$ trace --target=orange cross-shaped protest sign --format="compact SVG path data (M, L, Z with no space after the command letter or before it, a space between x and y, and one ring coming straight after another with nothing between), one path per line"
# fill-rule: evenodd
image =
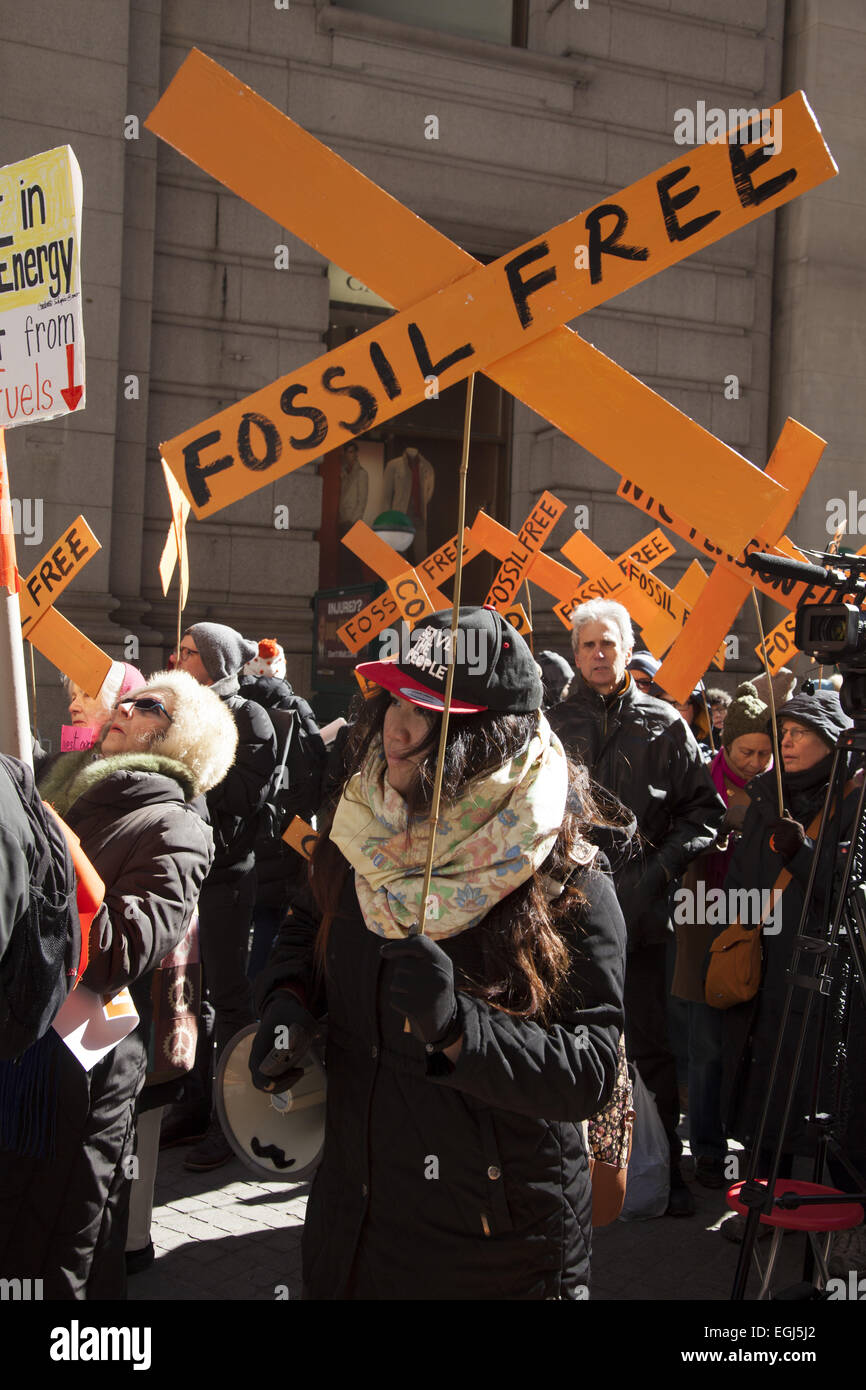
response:
M402 556L363 522L358 522L343 536L342 543L386 582L389 592L379 596L353 616L336 633L351 652L356 653L393 623L404 617L410 626L423 615L452 606L436 585L454 575L457 561L456 535L415 567L408 567ZM468 530L464 534L463 563L467 562L478 550Z
M80 515L63 533L21 583L19 593L22 634L40 652L91 697L96 698L112 663L111 658L57 611L54 605L58 597L102 546Z
M200 517L210 514L319 455L330 432L334 444L363 432L421 399L430 374L446 386L480 369L610 465L648 487L674 495L691 522L736 553L786 497L779 485L564 327L563 323L833 176L837 172L802 92L779 103L785 122L785 153L733 143L703 146L485 268L204 55L193 50L145 124L249 202L357 276L396 306L413 306L298 372L293 373L164 445L163 454ZM334 424L328 415L342 399L346 415Z

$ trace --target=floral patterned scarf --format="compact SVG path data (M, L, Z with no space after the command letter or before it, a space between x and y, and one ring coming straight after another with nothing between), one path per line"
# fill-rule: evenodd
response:
M425 930L434 940L452 936L476 925L496 904L532 875L552 850L564 818L568 785L567 761L561 744L543 716L527 747L511 761L470 783L458 803L443 805L439 818ZM388 783L382 741L373 744L361 770L346 783L329 835L356 871L356 891L367 928L381 936L402 938L419 919L429 833L429 820L417 817L409 825L406 802ZM586 843L587 862L595 850Z

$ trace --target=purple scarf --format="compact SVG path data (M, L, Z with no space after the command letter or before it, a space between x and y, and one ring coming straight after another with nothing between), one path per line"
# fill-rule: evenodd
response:
M724 748L721 748L711 762L710 773L713 783L727 805L730 799L731 786L742 788L746 786L746 780L738 776L731 767L726 757ZM723 851L716 851L708 855L705 862L705 877L708 889L722 886L729 866L729 862L733 852L733 843L729 841L728 847Z

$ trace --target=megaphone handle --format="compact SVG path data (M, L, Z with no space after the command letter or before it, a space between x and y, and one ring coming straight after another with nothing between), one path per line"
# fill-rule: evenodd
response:
M289 1068L293 1054L289 1051L273 1048L259 1066L259 1071L265 1076L278 1076Z
M303 1095L297 1098L292 1100L292 1104L286 1109L286 1113L293 1114L300 1110L311 1107L324 1104L325 1100L325 1091L320 1089Z

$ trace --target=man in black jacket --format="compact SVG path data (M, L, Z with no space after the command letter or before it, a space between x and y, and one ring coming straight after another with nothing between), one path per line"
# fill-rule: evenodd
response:
M216 1059L237 1031L256 1019L251 990L245 969L256 890L254 849L259 820L271 792L276 766L276 733L267 712L258 704L239 696L239 674L244 664L258 653L257 645L226 625L204 622L190 627L182 637L177 666L214 690L231 711L238 729L238 746L234 764L222 782L207 795L207 803L216 849L214 864L204 884L199 901L200 938L205 985L215 1014L214 1032ZM184 1165L199 1172L222 1165L233 1156L214 1115L204 1138L189 1154Z
M280 835L295 814L309 822L318 808L327 754L313 711L305 699L295 693L287 680L284 649L272 638L260 641L258 656L246 663L240 676L240 695L264 707L274 723L281 763L281 786L273 791L268 814L262 820L255 845L256 891L252 942L247 970L251 983L267 963L273 941L294 891L301 885L306 873L306 862L283 842Z
M634 642L629 614L621 604L595 599L577 608L572 616L576 674L569 698L550 712L550 722L570 754L585 763L596 782L614 793L637 817L639 847L627 862L615 867L616 888L628 931L625 1007L627 1049L648 1088L654 1092L671 1150L671 1215L692 1215L695 1205L680 1175L679 1104L675 1060L668 1040L665 956L672 929L669 917L669 888L692 858L712 846L726 810L716 792L689 728L669 704L639 692L627 670Z

